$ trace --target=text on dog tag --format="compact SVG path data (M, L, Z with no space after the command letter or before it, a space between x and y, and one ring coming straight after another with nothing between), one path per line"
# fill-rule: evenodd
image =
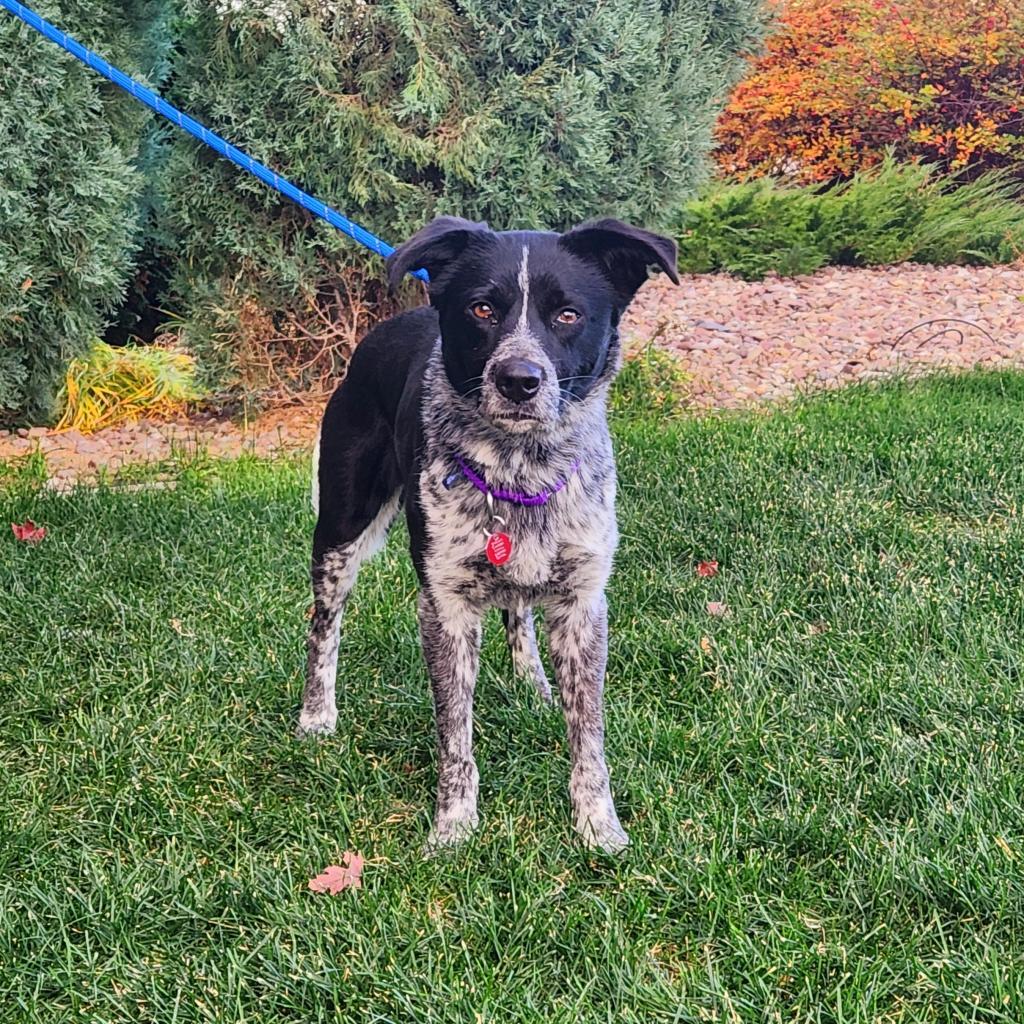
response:
M488 536L485 552L488 559L493 565L499 566L505 564L511 556L512 550L512 542L508 535L500 532Z

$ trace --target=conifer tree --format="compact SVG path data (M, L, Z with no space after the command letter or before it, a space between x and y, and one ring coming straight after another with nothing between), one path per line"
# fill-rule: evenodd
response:
M150 120L147 111L7 13L0 10L0 422L45 421L51 414L56 388L68 359L82 352L101 331L120 299L133 266L143 180L135 164ZM166 3L131 0L114 5L100 0L52 0L33 4L39 13L130 71L154 82L166 69Z
M488 221L498 228L563 228L591 216L611 214L654 227L668 227L702 175L718 106L763 27L762 0L459 0L192 0L175 71L174 100L254 155L384 237L397 243L435 214L452 213ZM173 304L209 368L225 372L238 387L260 336L283 344L309 333L295 321L324 319L323 304L335 301L337 280L348 283L338 305L371 299L382 268L351 242L187 139L175 138L164 188L164 233L179 239Z
M262 160L389 240L398 242L437 213L457 213L505 227L563 228L588 217L609 213L655 227L668 226L702 174L718 106L762 27L762 0L495 0L124 0L39 0L38 11ZM276 364L318 366L350 351L352 332L380 297L381 264L354 244L192 140L159 125L148 112L14 19L0 13L0 420L47 418L64 366L115 318L135 269L166 263L172 284L162 304L173 311L211 379L240 391L282 381Z

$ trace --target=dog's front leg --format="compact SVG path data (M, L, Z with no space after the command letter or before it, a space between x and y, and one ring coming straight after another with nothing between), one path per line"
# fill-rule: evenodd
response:
M478 824L477 805L478 773L472 750L473 699L479 659L481 612L463 601L447 596L439 599L424 592L420 594L419 615L421 639L432 687L438 742L438 785L435 818L425 846L428 853L457 844L468 836Z
M550 604L547 616L552 657L566 722L571 759L570 793L574 826L589 847L597 847L609 853L617 853L628 845L629 840L618 819L611 794L604 752L603 691L607 654L607 605L602 593L590 598L575 596Z

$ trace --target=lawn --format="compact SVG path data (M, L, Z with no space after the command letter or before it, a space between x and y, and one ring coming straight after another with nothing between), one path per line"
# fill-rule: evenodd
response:
M182 460L176 489L42 493L20 472L0 488L0 732L0 1011L3 1021L266 1022L897 1022L1024 1021L1024 374L990 373L853 389L776 411L669 423L636 416L617 422L623 540L610 596L612 631L607 698L609 762L618 805L634 846L618 861L582 851L570 830L564 724L511 676L495 621L489 622L476 714L483 825L478 837L451 858L421 860L435 781L431 709L415 629L413 577L399 532L359 581L342 645L339 733L326 743L295 741L307 608L307 467L293 462ZM366 854L365 888L331 897L309 893L306 881L351 848ZM6 524L30 516L50 531L37 547L16 543ZM713 579L694 572L702 558L721 563ZM709 600L728 604L725 617L708 615Z

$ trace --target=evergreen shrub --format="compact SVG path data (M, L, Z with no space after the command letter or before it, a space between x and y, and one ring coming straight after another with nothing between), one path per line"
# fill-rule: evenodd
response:
M568 0L382 0L191 0L183 27L171 99L244 149L393 243L400 241L438 213L488 220L497 228L563 228L594 215L610 214L657 228L677 223L683 203L702 177L716 113L762 27L762 0L611 0L597 5ZM199 354L209 385L248 395L309 387L343 361L365 323L386 310L381 264L345 238L186 138L175 137L161 186L162 232L177 244L170 305L179 318L185 343Z
M677 230L680 270L691 273L727 271L747 279L759 279L770 273L788 276L810 273L825 265L871 266L910 262L937 264L991 265L1015 262L1024 254L1024 205L1021 185L1004 171L990 171L968 181L927 164L901 164L889 155L881 164L856 173L850 180L833 187L797 187L766 178L742 182L715 182L685 205Z
M118 306L133 270L133 256L138 244L144 179L137 166L150 119L145 109L3 10L0 14L0 422L44 421L53 415L56 394L68 361L86 351ZM42 0L32 6L44 17L65 27L84 43L155 85L166 70L166 47L158 43L167 25L165 3L127 0L116 5L98 0Z

